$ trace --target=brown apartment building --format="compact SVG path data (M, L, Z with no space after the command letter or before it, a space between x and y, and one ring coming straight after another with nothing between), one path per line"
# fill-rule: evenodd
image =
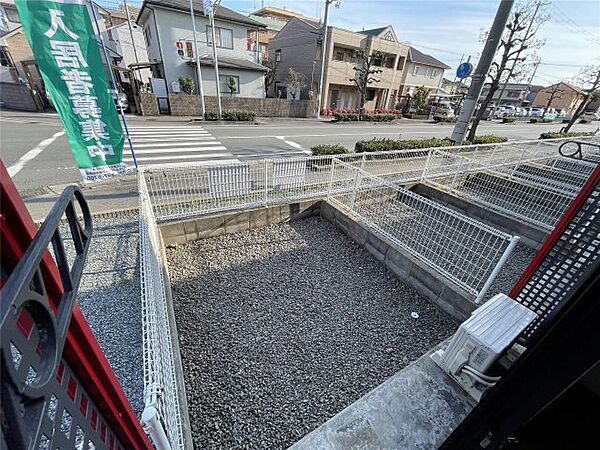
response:
M407 77L405 73L407 65L411 60L411 47L407 43L400 42L392 26L359 31L352 31L335 27L328 27L324 83L322 101L322 108L351 109L359 107L359 94L354 82L350 81L355 75L354 68L358 62L357 54L360 49L382 52L383 57L375 63L383 70L377 77L380 81L372 84L367 93L366 109L394 108L401 93L412 80L420 77ZM290 67L303 74L306 82L300 93L300 99L313 98L317 95L321 63L321 46L322 26L299 18L292 18L269 43L269 57L275 59L278 63L274 85L271 90L270 95L284 97L288 96L286 81ZM439 61L420 58L418 62L427 79L427 83L437 87L447 66Z
M532 103L532 106L547 108L548 107L559 108L569 114L571 114L575 112L585 97L585 92L565 82L560 82L553 85L545 87L539 90Z

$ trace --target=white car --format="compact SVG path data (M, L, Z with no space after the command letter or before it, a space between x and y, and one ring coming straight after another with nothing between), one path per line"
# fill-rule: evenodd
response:
M544 114L545 111L544 108L543 108L533 107L535 108L531 108L529 115L531 117L538 118L542 118Z

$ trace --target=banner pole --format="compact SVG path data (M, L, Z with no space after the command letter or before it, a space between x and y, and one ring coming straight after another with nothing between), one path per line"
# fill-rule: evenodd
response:
M111 80L113 88L115 91L116 98L119 111L123 124L125 132L132 156L135 167L138 169L138 165L133 146L129 133L127 121L119 98L116 80L105 43L100 31L94 1L90 0L90 6L92 11L93 19L97 36L103 50L108 70Z

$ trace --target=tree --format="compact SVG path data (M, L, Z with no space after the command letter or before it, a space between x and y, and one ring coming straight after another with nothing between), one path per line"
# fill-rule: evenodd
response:
M525 62L535 56L535 51L543 46L545 42L536 38L536 34L542 25L549 20L549 16L543 12L539 13L538 9L544 8L544 4L537 4L532 1L528 1L517 6L508 23L498 48L499 57L492 64L488 73L489 85L489 90L475 116L467 137L471 142L474 138L477 128L500 85L502 81L506 83L514 79L523 77L523 67L527 66ZM484 33L482 39L488 36Z
M558 100L564 97L567 91L564 87L564 82L560 82L550 87L548 92L549 96L545 106L545 112L551 107L554 100Z
M236 85L235 80L233 77L229 77L227 86L230 92L230 97L232 97L236 90Z
M182 76L178 79L180 86L181 90L185 93L191 95L194 91L195 84L192 78L188 76Z
M299 72L292 68L289 68L289 74L286 80L286 84L288 88L288 92L290 92L295 101L298 94L298 97L301 89L306 86L306 79L305 75Z
M375 51L371 53L364 49L360 49L357 56L359 60L360 65L354 67L355 75L350 81L354 82L359 92L360 97L359 106L359 120L362 120L362 118L367 92L369 85L381 81L374 76L383 72L383 71L376 62L382 60L383 56L382 52Z
M269 88L274 82L276 78L278 67L280 62L275 59L271 59L263 62L261 64L269 70L265 73L264 79L265 87L265 91L268 95Z
M563 131L568 132L572 126L585 111L590 102L595 98L597 94L596 92L600 87L600 65L588 66L582 69L577 80L577 84L582 87L585 94L583 100L578 107L566 126L564 127Z
M415 91L412 104L415 109L417 113L423 110L427 104L427 101L429 97L429 89L424 86L418 86Z

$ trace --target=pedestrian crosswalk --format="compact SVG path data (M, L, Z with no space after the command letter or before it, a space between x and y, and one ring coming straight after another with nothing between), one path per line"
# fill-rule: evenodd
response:
M240 145L246 138L226 137L226 133L220 138L216 138L202 127L197 125L162 125L154 126L144 125L142 126L132 126L128 128L138 165L144 166L162 164L192 162L196 163L223 162L236 162L266 158L273 159L292 157L307 156L310 152L302 148L299 144L285 139L281 136L267 136L264 142L256 146L256 141L253 142L254 147L248 147L244 143ZM134 160L127 143L124 150L123 161L129 164L133 164ZM219 140L228 140L234 149L228 148Z
M164 164L170 162L229 161L238 161L234 154L228 151L226 147L213 136L200 126L141 126L128 128L138 165ZM127 163L133 163L133 156L126 144L123 161Z

